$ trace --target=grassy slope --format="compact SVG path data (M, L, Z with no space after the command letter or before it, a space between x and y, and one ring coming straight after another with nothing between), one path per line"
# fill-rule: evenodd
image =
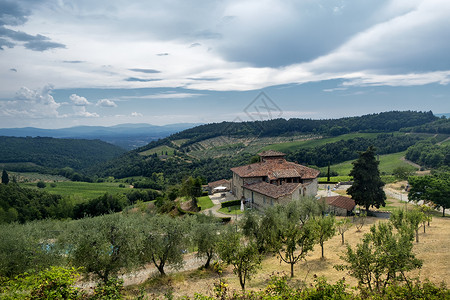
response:
M380 163L379 168L381 173L392 174L394 169L400 166L405 166L414 168L408 164L400 159L405 156L406 151L395 153L380 156ZM330 167L332 171L336 171L340 175L348 175L354 165L350 164L355 160L350 160L345 162L333 165ZM327 167L320 168L320 170L325 173L327 172Z
M362 137L367 138L376 136L380 133L349 133L351 134L346 134L335 137L316 139L301 141L297 141L275 144L270 145L262 148L261 151L268 150L272 150L284 152L291 152L299 148L309 148L324 145L324 144L336 142L342 140L348 140L353 138Z
M57 194L64 196L72 196L75 198L81 198L84 200L92 199L101 196L106 193L113 194L119 193L123 193L129 190L129 188L120 188L119 185L121 183L95 183L77 182L68 181L64 182L56 182L56 187L51 187L49 182L47 185L43 190L44 190L50 193ZM37 188L35 183L23 183L22 186Z
M155 148L150 149L139 153L141 155L145 156L149 156L155 153L159 156L161 155L165 155L166 151L167 153L167 155L170 156L174 154L174 150L176 149L166 146L167 145L163 145ZM163 153L165 154L162 154Z
M204 197L199 197L197 200L198 206L203 210L213 207L214 205L209 196L202 196Z

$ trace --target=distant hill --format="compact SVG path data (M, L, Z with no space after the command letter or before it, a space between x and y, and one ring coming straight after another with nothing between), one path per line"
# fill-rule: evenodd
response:
M399 111L393 111L354 117L322 120L302 119L279 119L250 122L225 122L202 125L182 131L129 152L116 159L90 169L91 173L100 177L111 176L118 178L134 176L150 176L154 173L162 173L172 183L179 182L184 176L202 176L209 181L231 177L229 168L249 162L254 155L263 149L278 148L285 151L289 159L305 165L314 165L318 167L357 158L357 151L365 151L369 145L376 145L379 154L387 154L403 151L428 136L401 133L400 130L433 123L440 119L431 112Z
M69 128L55 129L44 129L31 127L19 128L6 128L0 129L0 136L29 137L47 137L72 139L98 139L121 147L127 150L129 150L146 145L150 142L156 140L166 137L170 135L198 125L200 124L183 123L171 124L162 126L141 123L137 124L122 124L108 127L100 126L78 126Z
M110 160L124 153L125 150L117 146L98 140L70 139L60 139L45 137L10 137L0 136L0 168L5 168L10 171L25 169L24 171L32 170L37 171L52 169L58 169L68 167L78 171L93 165Z

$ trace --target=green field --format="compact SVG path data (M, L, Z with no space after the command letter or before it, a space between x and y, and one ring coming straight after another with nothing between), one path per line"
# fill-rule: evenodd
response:
M385 174L392 174L394 169L400 166L406 166L416 170L418 170L400 159L405 155L406 151L396 153L384 155L380 155L380 163L379 167L380 173ZM353 166L351 163L355 160L350 160L348 161L333 165L331 165L330 169L337 172L340 175L344 176L349 174ZM322 167L324 168L320 168L321 172L326 173L327 171L327 167Z
M174 151L175 149L165 145L162 145L139 153L140 155L145 156L149 156L154 154L155 152L158 156L165 155L166 155L166 151L168 156L172 156L174 153Z
M214 206L214 205L209 196L202 196L204 197L199 197L197 200L197 205L203 210L208 209Z
M380 133L349 133L351 134L346 134L334 137L316 139L299 141L288 142L276 144L269 145L262 148L261 151L268 150L272 150L284 152L290 152L294 151L299 148L310 148L323 145L329 143L337 142L343 140L347 140L359 137L368 138L375 137Z
M108 182L100 183L92 183L80 182L64 181L66 182L46 183L46 187L42 190L46 191L50 193L57 194L64 196L68 196L76 198L82 198L79 200L86 200L95 198L101 196L106 193L113 194L119 193L123 193L131 189L128 188L120 188L118 185L122 183L112 183ZM35 183L21 183L22 186L29 187L37 188ZM55 187L50 186L55 184Z

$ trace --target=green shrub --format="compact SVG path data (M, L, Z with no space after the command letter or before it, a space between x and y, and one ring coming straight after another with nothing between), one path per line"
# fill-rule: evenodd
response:
M224 208L232 206L240 206L241 202L241 200L232 200L230 201L222 202L221 204L221 208Z

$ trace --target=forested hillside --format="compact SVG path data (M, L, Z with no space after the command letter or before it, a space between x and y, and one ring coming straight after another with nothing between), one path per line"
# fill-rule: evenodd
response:
M401 128L421 125L429 123L439 119L432 112L396 111L386 112L355 117L319 120L293 118L288 120L282 119L248 122L227 122L208 124L195 127L172 135L165 139L151 143L141 148L140 151L153 148L169 141L188 139L180 146L185 147L206 139L213 138L219 136L247 136L270 137L284 135L290 135L294 133L326 135L329 136L336 136L351 132L391 132L400 130Z
M31 138L31 137L24 138L18 137L3 137L0 137L0 164L9 164L6 168L11 171L15 169L22 172L21 168L30 168L30 166L22 163L30 163L34 164L37 171L43 171L42 168L62 168L69 167L78 171L98 163L113 159L126 151L118 147L99 140L61 139L42 137Z
M313 140L319 141L315 147L294 146L285 151L288 159L306 165L322 167L330 163L337 163L356 158L357 152L366 150L369 145L375 145L378 154L387 154L403 151L428 136L401 133L397 132L403 128L431 123L439 119L430 112L388 112L334 120L280 119L264 121L234 123L226 122L204 125L189 129L130 152L118 158L90 169L92 173L100 177L111 176L118 178L134 176L144 176L149 177L154 173L163 173L166 180L173 183L179 182L185 176L201 176L208 181L231 177L230 168L239 165L249 163L256 153L278 143L291 140L296 136L302 141ZM354 133L351 138L339 139L340 134ZM323 138L335 136L329 142L319 143Z

